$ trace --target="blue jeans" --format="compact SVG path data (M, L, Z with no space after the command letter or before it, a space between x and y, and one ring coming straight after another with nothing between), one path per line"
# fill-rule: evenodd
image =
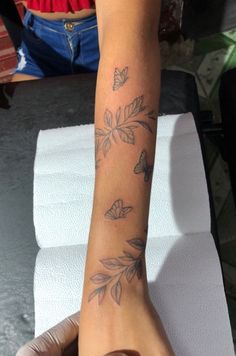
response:
M22 41L20 46L17 51L18 63L15 73L19 73L33 75L39 77L44 77L64 75L86 72L97 72L100 54L99 53L98 36L97 21L96 14L82 19L47 20L33 14L27 10L23 21L24 27L22 34Z

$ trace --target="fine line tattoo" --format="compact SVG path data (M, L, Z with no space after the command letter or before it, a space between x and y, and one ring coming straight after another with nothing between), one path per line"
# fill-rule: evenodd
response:
M141 153L139 160L139 162L135 165L134 169L134 173L137 174L144 173L144 181L147 182L148 182L152 175L153 169L153 165L148 165L147 160L147 153L144 149Z
M114 76L113 91L115 91L122 87L127 80L128 78L128 67L126 66L123 70L119 70L119 68L115 68Z
M112 220L120 219L125 218L128 213L133 210L133 207L129 206L125 207L122 205L124 204L122 199L118 199L113 203L111 208L105 213L105 217L106 217Z
M137 97L129 104L125 106L123 112L120 106L116 112L115 117L110 110L106 109L104 115L104 123L106 125L102 128L96 128L95 133L96 142L95 143L95 151L97 156L101 148L103 153L104 158L111 148L113 140L116 144L118 139L128 144L135 144L135 139L134 130L141 126L142 127L151 133L152 133L151 126L146 122L140 119L135 119L137 115L141 114L147 107L143 105L144 95ZM155 111L151 111L144 115L151 119L153 117L149 116Z
M126 281L130 284L136 275L139 281L143 275L143 259L145 251L146 242L139 238L135 238L126 241L131 247L139 251L138 257L134 255L128 251L124 250L122 255L116 258L109 258L100 260L105 269L106 269L112 272L108 273L98 273L89 278L95 284L100 285L99 287L92 291L88 298L89 303L93 298L98 297L98 304L100 305L102 302L108 289L110 290L110 294L112 298L116 304L120 305L122 292L122 281Z
M153 110L150 111L144 115L149 116L147 117L155 121L157 118L158 114Z

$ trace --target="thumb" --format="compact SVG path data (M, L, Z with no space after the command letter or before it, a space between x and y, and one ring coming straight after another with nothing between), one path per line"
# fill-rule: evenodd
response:
M16 356L34 356L36 355L41 356L46 355L55 356L62 355L75 354L74 350L77 345L79 329L79 312L78 312L66 318L62 321L56 325L46 331L42 334L32 340L28 342L18 350Z
M103 356L141 356L139 352L128 350L119 350L121 351L116 351L110 352Z

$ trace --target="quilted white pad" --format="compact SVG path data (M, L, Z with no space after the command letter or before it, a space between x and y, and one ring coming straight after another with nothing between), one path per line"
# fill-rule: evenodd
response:
M39 247L51 247L87 243L91 215L95 172L94 155L94 140L93 136L94 124L85 125L40 131L38 139L34 170L34 222L37 241ZM155 162L153 177L149 219L149 237L166 236L205 231L210 231L210 218L209 203L205 175L199 142L194 121L191 114L163 116L159 118Z
M213 238L210 232L210 218L209 201L200 146L192 114L182 114L159 117L155 167L153 177L149 222L149 235L147 249L147 266L149 286L152 299L160 315L177 356L234 356L233 344L219 261ZM41 249L38 254L36 262L34 284L35 310L35 332L36 336L79 309L81 297L87 238L89 230L95 170L94 165L94 142L93 135L94 125L84 125L43 131L39 133L35 163L34 190L34 219L37 241Z

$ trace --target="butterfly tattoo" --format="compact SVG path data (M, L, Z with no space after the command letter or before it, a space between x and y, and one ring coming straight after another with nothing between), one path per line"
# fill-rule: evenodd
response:
M137 174L144 173L144 181L147 182L148 182L152 174L153 170L153 166L147 164L147 154L145 150L143 150L140 156L139 161L134 168L134 173Z
M106 217L112 220L120 219L122 218L126 218L126 216L129 212L133 210L134 209L130 206L124 207L123 204L123 200L119 199L114 202L112 206L105 214Z
M114 77L113 91L117 90L122 86L123 86L126 81L127 81L128 77L127 75L128 71L128 67L126 67L122 70L117 69L119 68L115 68Z

